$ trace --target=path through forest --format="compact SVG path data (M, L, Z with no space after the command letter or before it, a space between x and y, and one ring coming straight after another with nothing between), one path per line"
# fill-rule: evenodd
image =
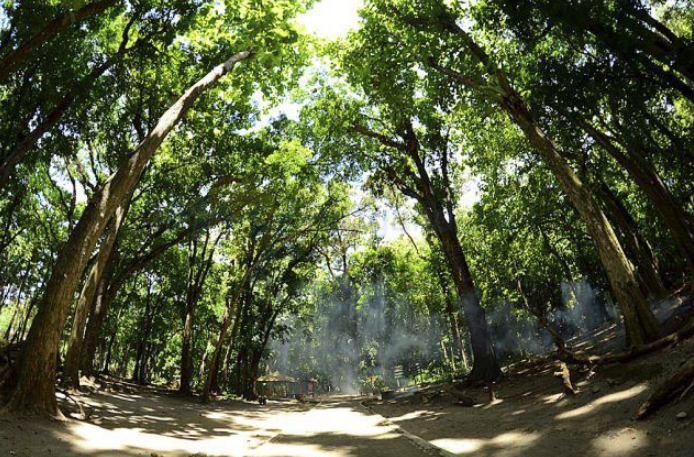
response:
M107 457L387 457L461 456L492 457L553 457L559 452L568 457L693 457L692 416L694 398L673 404L646 422L633 422L630 416L643 399L653 381L694 354L694 342L687 342L662 354L654 354L630 365L597 368L595 372L575 373L575 381L580 393L574 398L562 397L559 383L552 374L553 362L521 364L508 371L497 392L498 400L490 404L485 398L484 388L468 391L480 401L472 408L460 407L441 397L426 401L419 394L388 401L368 400L364 397L335 396L322 397L309 403L290 401L272 401L266 406L234 400L218 400L206 405L195 399L110 379L97 392L77 395L73 400L61 394L61 408L68 417L65 422L0 417L0 456ZM686 419L680 420L675 415L687 411Z
M126 392L101 392L77 399L83 404L87 420L70 419L65 422L0 419L0 449L7 450L0 454L22 457L48 455L56 457L79 456L106 457L191 457L213 456L254 457L340 457L373 456L421 457L436 454L424 450L400 433L396 426L385 424L382 416L371 414L362 407L358 398L329 398L318 404L300 404L293 402L272 402L265 407L236 401L223 401L208 405L159 393L137 390Z

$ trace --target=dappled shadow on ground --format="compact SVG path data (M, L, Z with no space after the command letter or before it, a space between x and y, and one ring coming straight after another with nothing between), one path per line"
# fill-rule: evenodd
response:
M187 457L193 456L314 457L392 456L405 457L425 457L425 453L391 426L382 424L383 417L370 414L355 400L327 400L317 406L272 402L266 407L235 401L216 402L210 405L203 405L193 400L145 392L118 393L114 392L101 392L93 395L79 397L88 418L81 420L71 419L63 423L31 420L0 421L0 443L15 456L74 456L123 457L138 456Z
M400 433L397 428L384 423L381 416L369 414L354 400L337 402L328 401L300 416L293 417L278 418L277 426L282 428L281 433L270 442L255 450L251 455L255 457L380 457L394 456L401 457L424 457L429 455Z
M81 420L71 419L63 423L31 420L0 421L0 442L17 456L52 455L56 456L83 455L106 457L115 456L149 456L153 453L164 456L189 456L195 454L227 456L244 455L251 449L258 446L278 432L270 427L258 427L270 414L270 410L255 405L238 402L216 402L210 405L203 405L191 399L180 398L142 391L135 393L101 392L87 396L77 396L77 400L82 404L87 417ZM305 409L301 406L283 405L282 410L290 411ZM64 403L64 410L70 403Z
M572 375L580 393L571 398L562 395L560 382L552 375L557 366L551 363L517 366L499 386L498 400L490 404L484 390L470 390L480 403L471 409L452 405L450 401L425 403L415 397L389 402L376 402L374 409L409 431L459 456L489 457L543 456L582 457L646 457L651 456L694 457L694 425L690 419L677 420L675 416L684 410L691 418L694 412L694 399L690 398L666 408L657 417L645 422L635 422L631 418L635 410L648 394L649 383L694 355L694 341L670 350L667 355L657 354L632 363L600 367Z

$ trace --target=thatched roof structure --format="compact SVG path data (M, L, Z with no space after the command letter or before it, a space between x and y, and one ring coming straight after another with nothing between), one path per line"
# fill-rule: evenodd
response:
M298 381L290 376L284 375L279 372L274 372L265 375L257 379L258 382L264 382L269 383L273 382L280 383L294 383Z

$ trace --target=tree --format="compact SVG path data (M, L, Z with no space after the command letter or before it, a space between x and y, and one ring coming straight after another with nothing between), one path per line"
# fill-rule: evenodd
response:
M420 50L414 54L428 57L423 64L449 78L505 112L524 134L531 145L558 181L580 215L596 245L600 258L610 280L613 291L622 309L629 344L637 345L652 341L659 336L659 325L637 283L633 266L624 253L611 225L591 192L572 169L566 158L566 153L548 137L531 112L525 100L510 82L505 72L481 46L459 25L455 14L440 2L427 2L425 9L403 11L399 5L384 4L382 10L372 9L377 16L396 13L400 21L394 25L412 29L416 32L407 36ZM457 49L464 48L464 53L455 52L453 60L439 50L437 45L429 44L431 37L440 38L453 45ZM461 63L473 72L469 74L466 70L457 71L449 66ZM437 52L432 56L432 49Z

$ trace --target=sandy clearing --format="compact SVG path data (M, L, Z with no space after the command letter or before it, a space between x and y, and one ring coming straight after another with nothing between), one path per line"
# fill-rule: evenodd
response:
M143 391L132 393L102 392L78 397L88 415L88 420L70 419L64 422L41 420L0 418L0 456L28 456L161 457L218 456L239 457L378 457L382 456L421 457L433 454L422 449L397 431L397 427L383 424L382 416L369 414L360 404L358 399L329 399L318 405L309 405L292 402L271 402L265 407L237 401L221 401L205 406L193 400Z

